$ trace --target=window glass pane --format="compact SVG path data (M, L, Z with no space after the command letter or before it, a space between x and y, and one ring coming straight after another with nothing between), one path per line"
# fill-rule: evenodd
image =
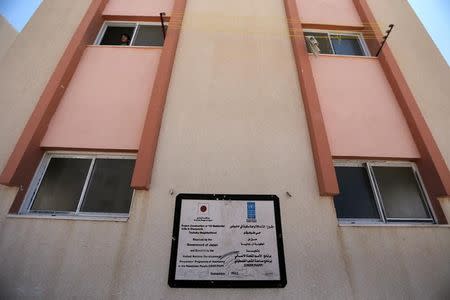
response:
M134 26L129 25L131 26L108 26L105 32L100 44L103 45L129 45L130 42L135 28L134 27Z
M128 213L130 207L133 190L130 186L135 161L127 159L96 159L89 184L81 211L86 212L120 213Z
M54 158L51 158L47 169L41 183L33 204L30 210L35 211L76 211L76 210L87 175L91 163L91 159Z
M135 40L133 45L138 46L163 46L164 40L164 38L161 26L149 25L140 25L137 30L138 30L136 36Z
M364 56L364 53L359 40L358 36L354 35L336 35L332 34L334 35L330 35L335 54L342 55L349 55Z
M362 167L337 167L335 168L339 186L340 194L334 197L334 202L338 218L361 218L380 219L379 215L366 169Z
M374 173L381 195L387 218L430 218L423 199L412 168L406 167L373 167Z
M327 33L308 32L304 32L305 37L310 36L314 36L318 42L320 50L320 54L333 54L333 53ZM307 43L308 53L312 53L308 42Z

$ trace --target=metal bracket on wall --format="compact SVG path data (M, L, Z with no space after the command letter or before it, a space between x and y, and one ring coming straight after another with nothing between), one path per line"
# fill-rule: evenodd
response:
M160 18L162 30L163 36L165 40L166 35L166 31L164 23L164 17L166 14L165 12L161 12L160 14Z
M386 29L386 34L387 35L383 36L383 40L379 49L376 55L376 57L378 57L382 49L386 42L386 41L390 34L394 26L394 24L390 24L388 27L390 28L387 30Z

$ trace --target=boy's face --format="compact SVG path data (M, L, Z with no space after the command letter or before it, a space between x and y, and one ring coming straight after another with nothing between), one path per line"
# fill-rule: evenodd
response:
M126 35L122 35L121 38L121 42L123 43L127 43L128 41L128 37Z

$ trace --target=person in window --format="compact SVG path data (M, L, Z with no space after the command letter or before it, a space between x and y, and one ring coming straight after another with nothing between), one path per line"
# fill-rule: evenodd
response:
M130 36L127 34L122 34L121 37L120 41L120 45L124 45L125 46L129 45L130 41Z

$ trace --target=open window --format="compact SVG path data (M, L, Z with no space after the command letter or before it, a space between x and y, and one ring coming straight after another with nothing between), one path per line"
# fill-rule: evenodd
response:
M340 194L334 197L334 203L339 221L346 223L367 223L371 222L388 223L411 222L434 223L434 219L428 197L417 169L413 163L405 162L335 162L335 168L340 190Z
M348 55L353 56L369 56L369 52L361 34L360 33L340 32L312 31L305 31L304 34L307 45L308 52L318 54Z
M97 45L129 46L149 46L162 47L164 43L164 33L161 24L156 22L145 23L137 22L139 23L127 22L105 22L100 32L96 41ZM167 26L165 26L165 30L167 30Z
M61 153L47 153L43 158L28 191L21 209L21 214L88 216L120 216L128 216L134 189L130 187L135 160L135 156L99 155L81 155Z

